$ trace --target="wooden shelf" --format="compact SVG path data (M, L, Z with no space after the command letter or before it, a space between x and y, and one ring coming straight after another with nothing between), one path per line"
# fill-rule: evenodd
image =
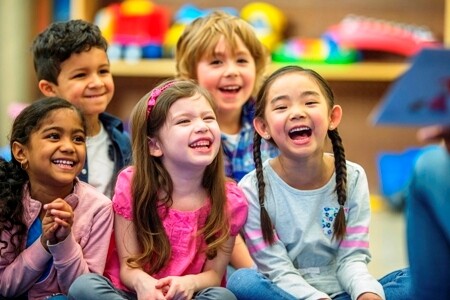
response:
M316 71L328 80L347 81L393 81L402 74L409 67L409 63L375 62L359 62L361 63L333 65L307 63L299 65L306 68L310 68ZM171 59L149 59L129 62L121 60L115 60L111 61L111 68L114 76L131 77L151 77L160 78L173 77L175 74L175 61ZM268 74L283 66L289 64L285 63L271 63L266 70Z

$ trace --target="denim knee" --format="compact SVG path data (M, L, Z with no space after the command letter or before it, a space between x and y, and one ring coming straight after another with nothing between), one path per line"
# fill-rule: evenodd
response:
M211 287L203 290L198 293L194 298L194 299L199 300L215 300L213 299L222 300L237 300L236 296L229 290L225 288L221 287Z
M106 284L107 279L100 275L92 273L87 273L89 274L84 274L78 277L72 284L69 289L68 295L68 299L75 299L79 300L86 299L92 299L93 294L92 292L100 285Z

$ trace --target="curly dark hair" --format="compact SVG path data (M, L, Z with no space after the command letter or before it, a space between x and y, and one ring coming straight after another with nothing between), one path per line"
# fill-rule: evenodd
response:
M31 47L34 66L38 80L46 80L57 85L57 78L61 70L61 63L68 59L72 54L90 50L93 47L99 48L106 51L108 46L106 39L102 35L101 31L98 26L83 20L72 20L65 22L56 22L51 24L34 39Z
M22 200L24 184L29 180L28 174L22 168L20 162L16 160L11 152L11 161L7 161L0 157L0 256L4 255L9 243L12 245L12 252L17 256L23 249L24 241L27 230L23 220L24 208ZM76 111L85 126L84 118L80 111L72 104L64 99L57 97L47 97L32 103L22 111L16 118L11 129L10 140L10 146L12 150L14 141L24 145L28 145L32 134L39 129L42 123L53 110L68 108ZM3 238L5 232L10 232L10 238L4 241Z

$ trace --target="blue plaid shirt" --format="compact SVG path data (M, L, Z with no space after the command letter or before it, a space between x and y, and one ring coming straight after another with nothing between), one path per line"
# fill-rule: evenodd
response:
M226 135L222 134L222 144L224 151L224 162L226 175L232 178L238 182L242 177L255 168L253 158L253 144L254 132L253 121L255 113L255 103L251 98L243 107L242 118L242 127L239 133L238 141L237 145L228 139ZM277 156L279 152L277 148L264 140L262 140L261 147L261 154L263 162L269 158Z

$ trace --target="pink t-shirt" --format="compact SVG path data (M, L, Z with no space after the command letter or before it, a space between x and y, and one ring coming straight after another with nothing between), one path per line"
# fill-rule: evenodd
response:
M206 201L204 206L194 211L180 211L170 208L162 221L170 242L172 253L168 265L155 274L150 274L156 278L163 278L169 276L180 276L190 274L197 274L201 272L206 259L206 254L201 250L206 248L206 244L201 235L197 235L198 230L204 227L208 215L210 211L211 205L210 201ZM230 223L231 235L236 236L241 229L247 218L248 204L244 194L234 182L226 182L227 207L229 216L232 216ZM113 206L115 213L129 220L133 218L132 207L131 184L134 171L132 167L128 167L121 172L118 176L113 199ZM113 283L117 288L126 289L121 283L119 274L120 266L113 238L110 247L110 253L105 270L105 274ZM161 208L158 215L162 216L166 209Z

